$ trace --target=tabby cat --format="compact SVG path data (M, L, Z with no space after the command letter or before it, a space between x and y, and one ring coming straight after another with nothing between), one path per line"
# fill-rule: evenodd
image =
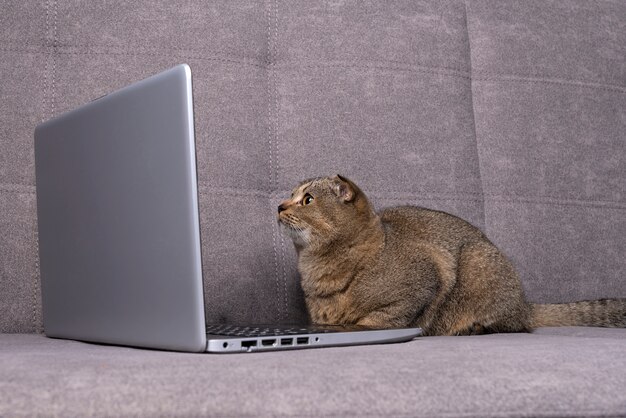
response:
M298 268L310 318L314 324L354 324L378 328L415 326L423 329L425 335L465 335L498 332L526 332L540 326L587 326L626 327L626 299L608 299L561 304L533 304L526 301L520 281L511 263L481 231L464 220L443 212L408 206L385 209L376 213L366 196L351 180L338 176L306 180L295 188L290 198L278 206L278 220L292 240L298 255Z

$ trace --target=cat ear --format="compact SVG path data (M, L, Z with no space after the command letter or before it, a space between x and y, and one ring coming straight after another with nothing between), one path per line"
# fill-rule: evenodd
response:
M336 175L334 179L333 188L334 193L341 199L345 202L349 202L353 201L356 196L356 188L352 182L346 178L340 175Z

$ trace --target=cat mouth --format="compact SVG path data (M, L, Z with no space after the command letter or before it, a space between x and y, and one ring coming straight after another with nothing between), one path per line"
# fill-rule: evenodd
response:
M286 227L293 228L298 228L299 219L294 216L290 214L279 214L278 218L278 222L282 225Z
M279 217L278 222L281 226L284 233L292 239L292 241L296 244L304 245L310 243L310 232L306 229L298 225L295 220L287 216L285 217Z

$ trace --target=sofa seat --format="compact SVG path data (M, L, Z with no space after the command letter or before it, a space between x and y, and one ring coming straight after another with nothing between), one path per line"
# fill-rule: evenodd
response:
M399 344L229 355L179 353L101 345L54 339L34 334L0 334L0 416L52 415L61 416L219 416L272 415L317 416L403 416L626 416L626 329L572 328L540 328L531 334L503 334L463 337L426 337Z

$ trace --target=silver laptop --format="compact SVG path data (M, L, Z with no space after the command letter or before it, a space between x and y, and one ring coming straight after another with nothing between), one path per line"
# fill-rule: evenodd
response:
M104 343L183 351L230 353L408 341L421 334L417 328L378 330L332 326L305 326L225 324L206 325L203 287L191 75L190 66L183 64L112 93L37 126L34 133L38 224L44 331L47 336Z

